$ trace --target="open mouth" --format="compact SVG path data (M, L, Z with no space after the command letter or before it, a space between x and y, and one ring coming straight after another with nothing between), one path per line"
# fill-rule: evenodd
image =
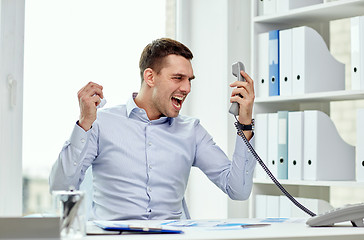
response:
M172 103L174 107L176 110L180 110L181 108L182 103L184 99L184 96L172 96Z

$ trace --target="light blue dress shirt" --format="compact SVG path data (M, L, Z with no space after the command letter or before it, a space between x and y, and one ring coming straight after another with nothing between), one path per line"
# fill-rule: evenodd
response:
M85 175L85 171L92 165L93 171L94 202L92 209L94 218L106 220L141 219L177 219L181 217L182 211L182 202L190 173L191 165L200 168L207 176L213 182L232 199L244 200L249 197L252 187L252 178L256 161L238 136L232 162L215 143L212 138L196 119L179 115L175 118L162 117L156 120L150 121L144 110L137 107L132 97L126 104L106 109L98 110L97 119L90 130L86 132L76 124L69 141L66 142L52 170L50 177L50 190L68 190L71 185L78 189Z

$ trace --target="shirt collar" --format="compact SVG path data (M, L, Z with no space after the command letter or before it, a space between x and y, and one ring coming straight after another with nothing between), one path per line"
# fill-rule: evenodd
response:
M134 100L138 93L136 92L134 92L131 98L129 98L126 104L127 115L130 119L132 113L134 109L139 112L141 109L136 105L135 100ZM169 122L169 126L170 124L171 126L174 121L174 118L168 117L162 117L159 119L153 121L159 121L163 119L164 119ZM145 112L144 109L143 111Z

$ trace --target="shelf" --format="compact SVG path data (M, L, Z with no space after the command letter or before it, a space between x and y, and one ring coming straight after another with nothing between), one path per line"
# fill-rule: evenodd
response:
M321 101L319 102L325 101L329 102L334 101L357 100L364 99L364 90L343 90L341 91L335 91L327 92L313 93L301 95L291 96L274 96L262 98L256 98L255 103L273 103L288 102L292 103L297 102L303 103L301 102L314 102Z
M364 0L341 0L339 1L329 2L300 8L291 10L287 13L264 16L258 16L253 18L253 23L261 23L284 24L289 23L293 25L302 25L311 23L324 22L357 16L364 15Z
M283 185L287 185L308 186L315 186L320 187L324 186L331 187L335 186L338 187L364 187L364 182L350 181L314 181L294 180L279 180L279 182ZM254 184L270 184L274 185L274 183L269 179L253 179Z
M364 0L342 0L332 1L290 10L287 12L261 16L256 16L260 6L260 1L251 0L251 11L252 15L251 24L251 72L254 77L258 79L259 63L257 55L263 52L259 48L261 43L260 34L268 32L272 30L282 30L289 29L301 26L307 26L316 30L325 41L327 45L329 45L332 35L343 34L330 31L331 21L343 19L350 20L350 18L358 16L364 16ZM254 114L260 114L275 113L279 111L296 111L317 110L325 113L330 116L333 102L345 103L345 101L353 101L360 106L361 100L364 100L364 89L360 90L349 90L329 91L287 96L274 96L260 97L256 96L254 104ZM364 182L350 181L319 181L297 180L278 180L292 195L299 197L319 199L327 201L334 205L342 205L351 200L362 201L360 197L361 189L364 189ZM249 216L254 218L256 207L255 195L282 195L281 191L275 185L271 179L261 179L253 178L253 184L252 199L249 205ZM340 24L350 27L350 22L344 21L332 24L335 26ZM268 74L269 70L264 69L264 79L269 79ZM355 193L352 198L348 199L346 191ZM266 44L263 49L267 51L268 48ZM264 61L267 62L267 56L264 56ZM263 131L267 131L268 125ZM277 158L276 155L271 158ZM267 156L268 152L264 154Z

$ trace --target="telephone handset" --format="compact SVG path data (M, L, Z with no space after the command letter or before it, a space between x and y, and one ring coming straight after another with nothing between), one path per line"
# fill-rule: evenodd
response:
M237 133L243 140L249 150L274 183L295 205L306 213L312 217L307 220L306 224L310 226L331 226L335 223L350 221L354 227L364 227L363 219L364 217L364 203L355 204L349 205L339 208L337 208L325 213L317 215L308 209L300 203L291 195L288 192L279 182L261 159L249 142L245 136L238 121L236 116L238 115L239 105L235 102L228 111L234 115L236 120L235 125L237 129ZM238 80L243 79L240 73L240 70L244 70L244 65L240 62L233 64L232 71L233 71L233 75L238 77Z
M241 70L245 71L245 67L243 63L239 62L237 62L232 65L232 74L236 77L238 81L246 81L244 77L240 74ZM237 102L233 102L229 110L229 113L233 114L235 116L239 115L239 104Z

